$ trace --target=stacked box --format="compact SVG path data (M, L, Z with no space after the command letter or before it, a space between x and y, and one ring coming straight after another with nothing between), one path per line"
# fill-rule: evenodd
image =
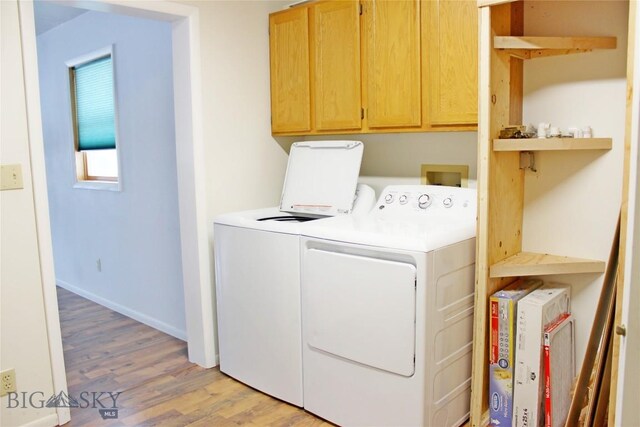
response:
M543 335L545 327L552 323L562 315L570 311L569 303L570 297L569 285L565 285L549 283L537 289L518 302L516 347L513 416L513 426L518 427L538 427L544 425L544 401L543 397L544 387L543 356Z
M489 386L490 426L511 426L513 407L513 370L515 358L515 349L517 302L543 284L540 280L525 280L521 279L490 297L490 338L489 373L490 377Z

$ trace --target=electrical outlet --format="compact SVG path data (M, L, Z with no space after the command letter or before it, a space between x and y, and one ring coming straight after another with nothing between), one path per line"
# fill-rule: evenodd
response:
M17 388L16 387L15 369L9 369L1 372L0 373L1 386L0 389L0 396L4 396L11 392L16 392Z

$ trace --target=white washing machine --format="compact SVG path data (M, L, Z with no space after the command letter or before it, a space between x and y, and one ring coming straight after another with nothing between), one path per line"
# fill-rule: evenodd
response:
M358 186L358 198L354 205L354 198L363 150L363 143L355 141L317 141L292 144L280 207L225 214L214 219L214 240L219 351L221 371L261 391L298 406L303 406L300 289L300 232L312 220L359 211L368 211L376 200L371 187Z
M370 215L365 216L333 218L310 224L302 231L301 245L304 385L304 408L340 426L458 426L468 418L470 403L475 256L476 190L435 186L387 186Z

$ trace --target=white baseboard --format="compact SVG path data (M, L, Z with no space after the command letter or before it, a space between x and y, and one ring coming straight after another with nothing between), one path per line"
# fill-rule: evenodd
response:
M23 427L49 427L58 426L58 417L56 413L54 413L30 422L23 425Z
M186 331L180 330L166 323L142 313L94 294L85 290L70 284L61 280L56 279L57 285L69 291L110 309L124 315L183 341L187 341Z

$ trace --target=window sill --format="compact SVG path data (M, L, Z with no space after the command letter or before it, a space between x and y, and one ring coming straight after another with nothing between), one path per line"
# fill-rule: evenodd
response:
M93 190L110 191L121 191L121 187L119 182L95 181L79 181L74 184L72 188L79 189Z

